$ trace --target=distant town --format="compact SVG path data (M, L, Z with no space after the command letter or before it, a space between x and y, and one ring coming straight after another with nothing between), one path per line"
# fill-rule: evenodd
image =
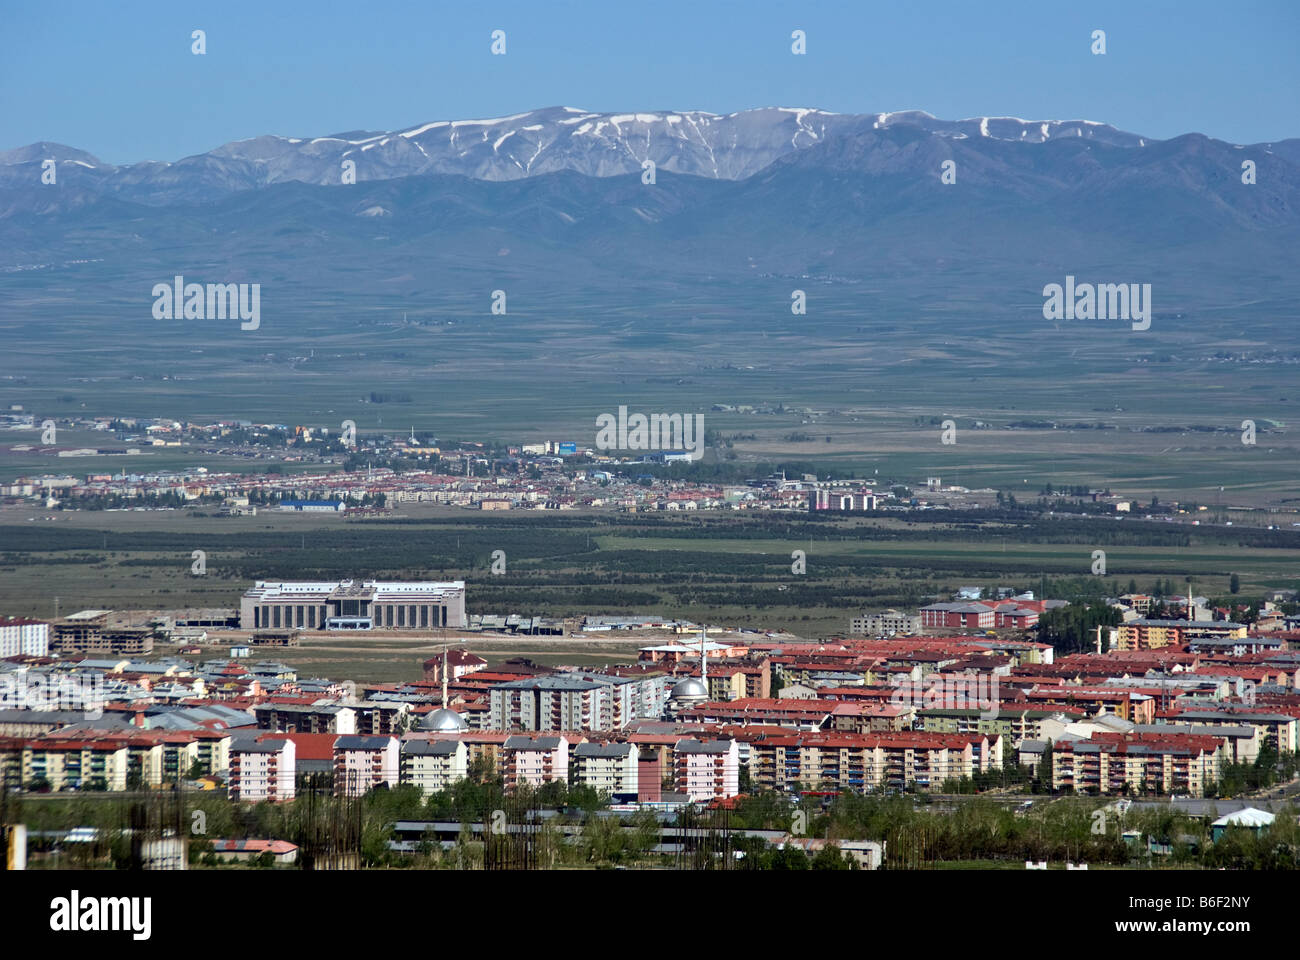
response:
M59 458L102 457L116 467L82 474L47 472L0 482L0 498L62 510L176 509L183 507L226 516L256 515L258 511L333 513L354 517L377 516L422 503L478 510L747 511L846 512L999 509L1155 518L1191 523L1227 523L1228 505L1135 499L1104 488L1075 485L1013 491L966 487L935 477L893 479L799 472L748 475L752 468L726 459L696 471L686 451L649 451L638 456L618 456L574 441L556 440L502 444L486 441L459 441L445 445L429 435L358 435L346 440L340 429L231 421L205 425L170 420L97 417L54 422L56 431L103 432L116 443L86 447L10 444L10 451ZM163 451L249 461L248 469L228 470L204 466L175 469L132 469L125 464L144 453ZM1273 529L1300 526L1294 511L1242 509L1236 521ZM34 416L13 412L0 416L0 430L30 430L40 426Z

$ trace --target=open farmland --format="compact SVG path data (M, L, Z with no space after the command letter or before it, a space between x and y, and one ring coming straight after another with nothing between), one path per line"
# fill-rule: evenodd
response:
M69 512L8 509L0 517L0 609L13 614L45 616L81 608L146 609L236 606L244 589L255 579L326 579L360 577L467 580L469 612L553 616L656 614L749 628L784 629L813 636L843 633L849 617L863 609L924 604L963 585L1012 586L1062 598L1121 593L1132 583L1147 591L1160 579L1182 587L1190 576L1199 594L1227 596L1231 574L1238 574L1243 594L1300 585L1300 532L1093 517L1053 518L965 512L959 517L934 512L906 516L809 518L803 515L678 516L659 514L516 512L493 516L451 508L405 510L391 519L346 520L335 516L276 514L221 518L176 511ZM1091 576L1092 551L1106 551L1106 576ZM191 575L192 551L206 551L207 575ZM493 550L506 552L507 573L489 573ZM792 573L792 552L805 553L806 574Z

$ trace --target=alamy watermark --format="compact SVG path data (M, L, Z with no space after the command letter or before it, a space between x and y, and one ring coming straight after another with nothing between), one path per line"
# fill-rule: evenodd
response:
M619 406L617 416L605 412L596 417L597 436L595 445L599 450L662 451L681 451L693 462L703 457L704 439L703 414L628 414L626 406Z
M1151 324L1151 283L1107 284L1076 283L1074 275L1067 275L1065 284L1050 283L1044 286L1042 293L1044 297L1043 317L1048 320L1132 320L1132 330L1148 330Z
M87 720L101 718L107 697L103 674L91 674L75 676L20 673L0 674L0 709L22 709L35 711L75 710L84 712Z
M155 300L152 313L154 319L221 320L237 318L241 320L240 328L248 332L260 327L260 283L185 283L183 276L176 275L172 284L158 283L151 290Z
M151 926L152 898L145 896L84 896L74 888L68 897L56 897L50 901L49 929L56 932L129 932L135 941L150 940Z

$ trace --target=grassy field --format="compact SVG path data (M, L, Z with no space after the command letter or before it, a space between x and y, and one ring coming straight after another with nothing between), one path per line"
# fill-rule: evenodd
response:
M493 662L515 657L525 657L539 664L597 667L634 661L639 647L651 642L645 639L610 641L578 641L557 637L490 638L448 630L445 634L408 639L376 638L359 641L356 635L341 639L309 636L297 647L256 650L258 658L273 659L294 667L304 677L346 678L359 682L391 682L423 679L422 662L441 653L444 643L468 650ZM205 655L217 656L226 653L226 644L214 644ZM155 648L156 655L171 654L180 648L162 645Z
M1300 533L1091 519L1043 519L1021 524L926 522L918 518L832 518L811 522L804 516L700 516L530 513L490 515L450 508L409 509L388 520L349 521L335 516L266 513L251 517L198 517L184 511L63 512L10 508L0 512L0 612L44 617L90 607L147 610L186 607L232 607L254 579L414 578L467 580L469 612L553 616L654 614L757 629L787 629L810 637L844 633L850 617L867 608L914 607L968 584L1029 589L1060 597L1152 589L1162 579L1183 590L1189 576L1197 593L1226 597L1232 573L1240 578L1242 597L1300 584ZM498 549L507 553L507 573L490 575L491 554ZM1106 551L1106 576L1092 577L1093 552ZM194 550L206 553L206 575L191 574ZM795 550L805 553L806 573L792 572ZM330 659L328 646L311 655Z
M361 432L433 431L440 438L527 442L551 438L593 443L597 415L618 409L704 413L706 429L736 438L731 452L745 461L816 459L828 468L917 482L929 474L969 486L1040 487L1046 482L1107 486L1127 496L1189 499L1254 504L1300 499L1300 444L1291 411L1300 401L1300 375L1295 362L1247 363L1291 343L1290 307L1240 302L1237 284L1168 302L1166 310L1195 312L1196 322L1164 316L1147 335L1111 326L1046 323L1037 290L1025 289L1023 300L989 304L954 263L943 276L947 297L934 298L934 275L816 284L807 318L789 315L789 280L774 277L716 278L684 285L677 276L631 280L614 291L577 289L542 272L511 295L509 317L486 317L478 294L456 283L425 303L340 289L337 302L309 283L254 334L156 324L139 298L145 279L128 280L107 263L78 266L55 291L39 276L10 278L12 307L1 320L12 374L0 379L0 410L19 403L40 418L81 415L158 416L207 422L224 419L331 426L352 418ZM127 458L56 458L13 453L0 442L0 479L36 471L120 469ZM138 461L151 467L186 466L192 457L153 450ZM713 411L713 404L766 406L779 412L763 414ZM1170 293L1199 280L1203 266L1188 263ZM941 445L938 425L946 418L958 423L957 443ZM1239 441L1242 420L1253 419L1260 430L1253 447ZM1055 421L1058 429L1008 426L1033 421ZM372 390L401 399L371 404ZM76 293L95 290L93 310ZM35 434L10 433L16 444Z

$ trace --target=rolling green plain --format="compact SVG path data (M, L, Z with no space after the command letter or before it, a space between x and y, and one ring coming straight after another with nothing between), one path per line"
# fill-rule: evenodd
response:
M934 271L845 280L779 276L682 278L647 267L644 278L589 288L506 258L446 287L400 274L392 279L410 295L350 289L345 259L268 297L262 328L248 333L215 325L152 320L148 312L148 268L96 263L69 265L50 277L16 275L6 280L7 316L0 319L10 373L0 380L0 410L18 403L38 417L101 416L166 417L203 423L224 419L334 427L353 419L360 433L430 431L441 439L525 443L557 438L593 444L597 416L626 405L631 412L699 412L741 462L816 462L825 471L918 482L933 475L964 486L1038 490L1047 482L1108 487L1126 496L1265 506L1300 502L1300 447L1291 410L1300 404L1300 368L1293 353L1295 298L1285 283L1273 299L1259 300L1226 283L1207 289L1204 277L1215 265L1190 260L1159 280L1167 294L1147 332L1109 321L1054 323L1042 319L1037 267L981 280L980 262L938 263ZM177 468L195 464L184 452L150 451L138 457L57 458L11 451L37 434L15 430L0 437L0 479L41 472ZM509 314L490 316L485 292L502 284L511 289ZM790 286L808 287L809 314L790 315ZM714 411L713 405L764 407L773 413ZM941 444L941 422L957 425L956 443ZM203 463L214 468L256 466L209 456ZM1256 423L1256 443L1242 443L1244 420ZM92 310L76 292L97 291ZM372 391L392 399L372 404Z
M653 614L754 629L787 629L805 636L844 634L850 618L864 609L921 605L967 584L1029 589L1062 598L1124 592L1132 580L1143 591L1166 579L1182 592L1189 576L1197 594L1228 596L1230 575L1239 575L1243 599L1267 589L1300 587L1300 533L1097 518L954 519L914 514L906 518L703 515L523 512L492 515L446 507L403 510L390 518L357 520L265 512L249 517L196 516L185 511L74 512L8 508L0 515L0 609L9 614L52 616L57 596L61 613L84 608L147 609L236 606L241 593L256 579L417 578L466 580L468 612L552 616ZM491 576L491 553L506 551L507 573ZM1106 551L1106 576L1092 576L1093 550ZM206 575L191 575L193 550L206 551ZM796 549L806 555L806 573L791 572Z

